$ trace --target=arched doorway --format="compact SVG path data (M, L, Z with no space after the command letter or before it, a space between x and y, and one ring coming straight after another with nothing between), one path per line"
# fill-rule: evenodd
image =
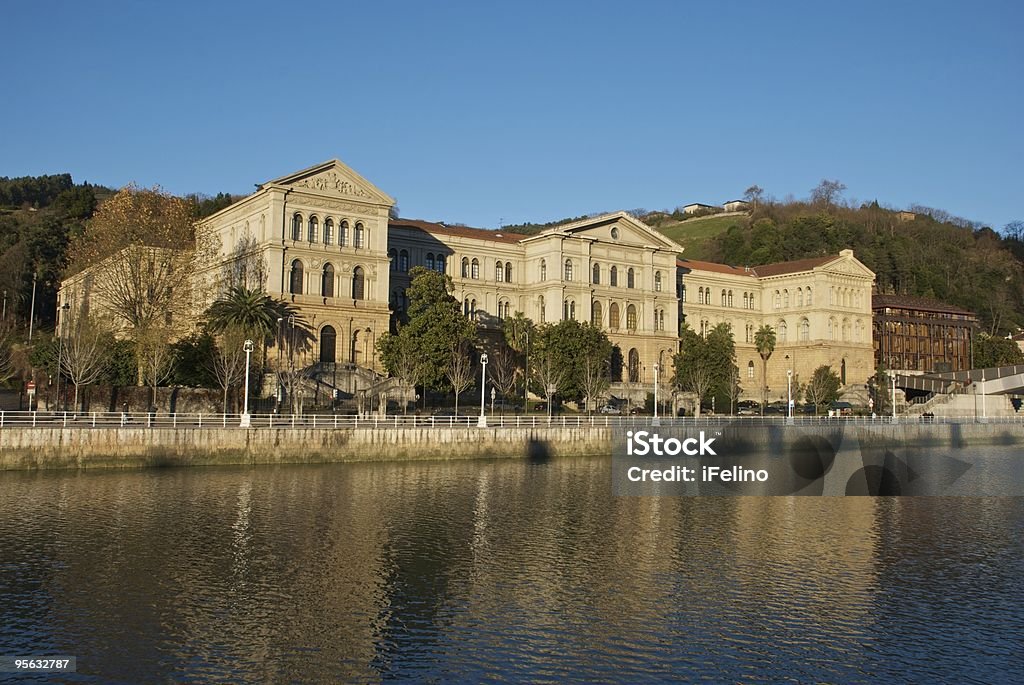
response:
M628 366L629 382L636 383L640 381L640 367L639 354L637 348L633 348L629 351L628 362Z
M336 331L332 326L328 325L322 328L320 334L320 352L319 361L322 363L334 363L336 360Z

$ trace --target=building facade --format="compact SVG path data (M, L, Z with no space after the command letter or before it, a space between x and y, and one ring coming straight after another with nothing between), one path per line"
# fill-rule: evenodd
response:
M818 366L827 365L837 373L845 386L864 384L873 373L871 326L871 297L874 273L855 258L852 250L844 250L838 255L744 268L680 258L678 287L680 307L686 323L703 336L719 323L728 323L733 330L742 397L760 400L762 388L767 386L769 401L786 401L788 372L792 370L794 383L807 382ZM755 333L763 325L771 326L776 333L776 346L768 362L766 378L762 367L762 360L754 344Z
M971 347L974 331L977 326L977 316L972 312L923 297L890 295L876 295L872 298L874 359L876 366L905 373L937 373L972 369Z

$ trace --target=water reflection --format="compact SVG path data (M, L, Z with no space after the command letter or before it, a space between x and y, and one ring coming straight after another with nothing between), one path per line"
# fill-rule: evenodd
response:
M601 459L557 459L546 461L445 462L63 474L4 473L0 483L0 654L66 654L78 656L77 682L193 681L566 680L668 681L687 678L735 681L791 679L801 681L915 680L1006 681L1024 676L1019 637L1024 628L1024 553L1020 540L1024 511L1022 499L728 498L615 498L610 495L610 464Z

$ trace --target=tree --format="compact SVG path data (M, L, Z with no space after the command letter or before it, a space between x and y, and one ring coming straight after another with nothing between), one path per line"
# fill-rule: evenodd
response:
M831 180L823 179L815 188L811 190L811 200L815 203L821 203L830 206L834 205L841 195L847 188L844 184L837 180Z
M80 388L96 382L102 376L110 359L111 344L113 340L113 331L109 322L80 309L65 323L63 332L65 336L61 357L61 371L68 376L74 386L74 400L72 406L78 409Z
M451 385L455 395L455 414L458 414L459 395L470 386L475 375L471 355L471 347L468 341L462 340L452 349L449 365L446 371L446 375Z
M759 205L763 197L764 191L759 185L752 185L746 189L743 196L745 200L752 204L755 208Z
M1024 364L1024 356L1015 341L999 336L995 336L980 332L973 340L973 368L991 368L1001 366Z
M540 392L545 398L550 413L554 396L564 388L566 373L565 367L556 360L552 352L540 353L530 366L535 381L539 387Z
M522 374L524 411L528 411L529 380L527 376L527 364L529 343L531 339L536 340L536 328L532 320L527 318L522 312L518 311L512 316L503 320L503 336L506 348L514 352L517 365L522 367Z
M156 408L156 401L157 387L169 377L172 371L173 351L169 341L171 339L170 330L154 323L137 332L136 347L136 353L139 364L139 369L143 383L151 388L151 408Z
M403 384L413 388L422 382L424 363L418 352L416 340L409 335L403 334L407 326L402 326L396 334L383 335L378 342L378 348L381 354L381 359L389 373ZM403 413L407 413L407 402L403 407Z
M754 341L755 347L762 360L762 401L760 407L762 417L768 397L767 366L768 361L774 351L776 343L776 334L774 330L770 325L764 324L755 332Z
M520 373L520 365L515 352L506 345L501 345L493 354L491 358L491 369L490 377L498 391L505 400L514 393Z
M85 272L85 281L91 284L93 303L102 308L138 342L137 351L150 355L157 349L153 343L160 335L165 342L175 338L192 323L194 310L193 301L205 301L206 289L202 281L192 278L209 264L217 252L213 236L195 231L192 206L188 201L165 193L158 188L144 189L129 185L101 204L83 232L72 241L69 250L71 273ZM140 383L144 378L143 366L151 365L153 357L138 356Z
M724 394L727 390L731 379L738 374L734 361L734 345L732 340L731 327L726 323L720 323L705 338L699 335L685 323L682 328L680 338L680 351L675 358L675 383L681 390L694 393L697 397L697 405L696 412L699 417L701 404L707 395L717 389Z
M409 299L408 322L394 334L382 335L378 343L382 361L386 369L393 375L408 381L410 362L402 357L413 353L417 359L415 376L425 388L440 388L448 380L447 371L451 362L451 352L464 343L472 344L476 337L476 324L461 313L459 302L450 294L453 288L450 277L445 274L415 266L410 272L411 281L406 293Z
M738 369L734 365L732 370L731 377L728 379L724 389L724 395L729 399L730 414L735 414L735 406L742 392L742 388Z
M230 389L243 381L245 372L245 358L244 345L247 333L240 325L229 325L221 331L212 356L208 361L209 369L223 392L223 399L222 404L224 413L229 413L228 398Z
M809 402L814 403L816 412L819 411L820 406L828 404L837 400L839 396L839 390L841 386L841 381L838 375L827 365L822 365L815 370L811 379L808 383L805 391Z
M552 368L545 370L545 375L558 377L557 393L570 400L579 402L588 396L585 384L587 359L602 361L610 360L612 348L607 336L601 329L590 324L570 319L538 327L531 341L531 369L538 364L547 364ZM541 392L547 392L546 382Z
M581 384L586 402L586 408L589 415L597 402L607 391L610 385L609 372L610 360L607 356L603 358L588 356L583 361Z

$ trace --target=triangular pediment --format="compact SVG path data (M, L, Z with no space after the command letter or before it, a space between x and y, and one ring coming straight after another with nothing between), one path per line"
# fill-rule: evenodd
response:
M537 237L555 234L570 235L597 240L602 242L632 247L652 247L681 253L684 249L676 243L625 212L597 216L558 226L542 233Z
M821 270L839 274L870 278L873 279L875 275L869 268L857 259L851 254L842 254L834 260L825 264L820 267Z
M396 201L339 160L335 159L268 182L262 185L284 186L329 196L360 200L377 204L393 205Z

